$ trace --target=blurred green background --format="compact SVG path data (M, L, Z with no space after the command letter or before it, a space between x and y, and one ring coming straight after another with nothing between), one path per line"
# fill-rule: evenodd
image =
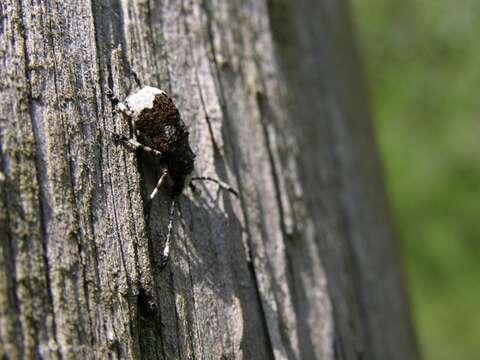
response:
M480 0L447 1L443 0L398 1L390 0L352 0L357 37L367 75L378 140L385 169L388 189L397 229L401 241L416 329L422 353L426 360L479 360L480 356L480 155Z

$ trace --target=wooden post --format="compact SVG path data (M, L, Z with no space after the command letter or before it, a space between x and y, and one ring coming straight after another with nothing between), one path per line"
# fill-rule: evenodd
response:
M1 358L231 359L417 359L416 350L367 107L345 1L311 0L227 0L151 1L147 0L49 1L3 0L0 6L0 350ZM114 109L106 94L109 87L122 99L134 88L133 69L143 84L159 87L170 93L190 130L190 142L197 155L195 175L220 178L239 190L240 199L219 191L214 183L199 183L199 192L185 191L178 204L170 263L163 270L158 266L168 220L168 186L156 200L148 222L143 207L161 172L160 164L111 140L110 131L128 134L127 122Z

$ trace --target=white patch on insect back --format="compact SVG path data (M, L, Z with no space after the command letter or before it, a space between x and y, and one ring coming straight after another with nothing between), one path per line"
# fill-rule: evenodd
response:
M163 90L150 86L146 86L141 89L133 94L129 96L125 99L124 103L126 107L133 117L139 116L141 112L145 109L153 109L154 101L157 96L168 96Z

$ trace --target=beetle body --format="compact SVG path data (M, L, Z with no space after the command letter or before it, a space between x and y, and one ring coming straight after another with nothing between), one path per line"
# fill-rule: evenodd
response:
M164 164L164 168L156 186L149 198L147 213L150 217L150 205L162 185L167 174L169 174L174 183L172 190L172 199L170 207L168 228L160 263L161 267L165 266L168 260L176 199L182 192L186 185L192 185L190 181L210 181L218 184L220 188L228 191L238 197L238 193L226 183L210 177L192 177L195 155L190 146L188 129L181 118L177 108L169 96L163 91L157 88L149 86L145 86L129 96L121 103L109 89L107 94L118 107L121 112L125 114L136 136L129 138L119 134L112 133L114 140L121 141L130 147L152 153L160 157Z
M179 195L190 180L194 167L194 163L195 155L192 150L189 143L189 133L187 128L180 116L179 111L171 99L164 91L154 87L145 86L138 91L127 97L124 102L119 104L119 109L131 119L133 127L137 134L142 138L142 142L146 142L154 149L160 152L168 170L170 176L174 182L173 190L173 195Z

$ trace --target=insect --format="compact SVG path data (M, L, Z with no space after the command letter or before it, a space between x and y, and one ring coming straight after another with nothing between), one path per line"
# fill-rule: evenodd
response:
M225 182L209 177L193 176L195 155L191 148L189 141L189 130L183 121L177 108L170 97L163 90L149 86L143 86L137 91L130 95L121 103L109 89L106 94L111 98L116 108L123 113L129 122L130 132L130 137L115 133L111 133L114 140L123 143L132 149L145 151L159 157L163 166L159 179L148 200L148 216L150 211L151 203L166 180L168 174L173 181L173 186L171 190L171 200L167 233L161 260L161 267L165 266L169 258L170 246L176 200L182 193L186 186L192 186L192 181L209 181L217 183L219 187L230 192L238 197L238 193Z

